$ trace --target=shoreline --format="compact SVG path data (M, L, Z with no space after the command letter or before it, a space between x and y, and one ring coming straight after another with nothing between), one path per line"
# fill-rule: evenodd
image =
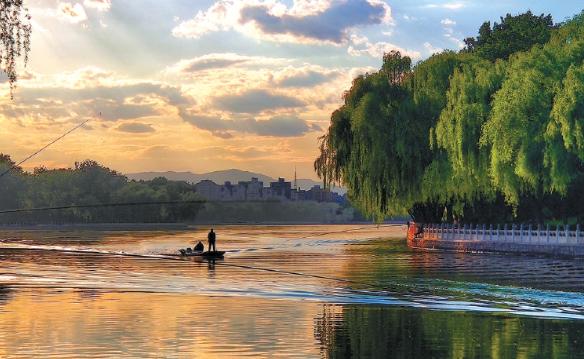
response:
M407 232L407 243L410 248L429 250L439 250L472 253L503 253L535 256L540 255L567 258L584 258L584 237L578 225L574 231L565 226L562 230L558 226L555 230L519 226L504 227L482 226L454 226L446 224L430 224L422 225L411 222Z
M0 225L0 232L9 231L43 231L82 230L107 231L118 231L173 230L187 230L200 229L200 227L221 226L297 226L324 225L369 225L373 226L377 225L376 223L359 221L359 222L330 223L316 222L256 222L252 223L248 222L244 223L240 222L202 223L105 223L79 224L48 224L26 225ZM379 225L405 225L405 223L400 221L387 221Z

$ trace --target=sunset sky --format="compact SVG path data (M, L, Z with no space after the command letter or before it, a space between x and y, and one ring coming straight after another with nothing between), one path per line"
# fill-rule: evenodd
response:
M91 117L89 123L29 162L25 167L71 167L74 161L91 158L109 167L125 172L174 170L200 172L236 168L291 178L296 165L299 178L315 178L311 165L317 153L317 139L327 127L330 113L340 105L343 91L348 89L353 76L379 68L383 52L399 50L419 61L442 49L460 50L463 38L474 35L484 20L496 21L501 14L523 12L530 9L536 14L551 13L556 23L580 12L584 6L582 1L493 0L489 1L333 0L92 0L66 1L28 0L33 26L31 60L21 76L14 100L10 100L5 76L0 75L0 152L7 153L18 161L75 125Z

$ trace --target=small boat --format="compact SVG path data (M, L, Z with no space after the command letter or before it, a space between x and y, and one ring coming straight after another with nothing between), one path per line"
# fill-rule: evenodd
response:
M181 249L179 250L180 254L179 253L180 256L191 257L215 258L223 258L225 253L225 251L194 251L189 249L191 248L186 248L188 249Z
M210 259L215 258L223 258L225 253L225 251L206 251L208 252L204 252L200 255L204 258Z
M179 249L180 256L198 256L202 255L203 251L194 251L190 248L185 248L187 249Z

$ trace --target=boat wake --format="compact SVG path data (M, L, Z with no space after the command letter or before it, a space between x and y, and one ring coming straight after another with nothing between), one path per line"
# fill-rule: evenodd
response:
M195 265L188 259L170 256L164 253L150 254L103 250L92 248L0 243L0 251L41 251L114 257L129 257L143 260L174 261L172 266L167 266L154 271L132 267L118 271L105 267L77 267L73 269L64 264L29 264L9 271L0 265L0 285L23 289L60 289L128 292L175 293L214 296L240 296L272 299L309 301L338 304L371 305L386 305L439 310L484 312L547 318L584 319L584 295L577 293L544 290L488 284L435 279L421 279L407 283L388 282L384 283L361 281L255 265L244 258L235 258L229 261ZM254 276L248 271L265 274Z

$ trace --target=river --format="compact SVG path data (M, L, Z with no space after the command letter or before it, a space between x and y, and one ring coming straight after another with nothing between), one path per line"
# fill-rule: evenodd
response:
M227 251L225 259L214 263L168 256L176 250L206 237L206 228L176 231L96 231L84 230L40 231L0 230L0 358L206 358L258 357L371 358L442 358L500 357L504 358L575 357L584 353L584 261L522 256L416 251L406 247L404 226L341 225L322 226L227 226L217 228L219 249Z

